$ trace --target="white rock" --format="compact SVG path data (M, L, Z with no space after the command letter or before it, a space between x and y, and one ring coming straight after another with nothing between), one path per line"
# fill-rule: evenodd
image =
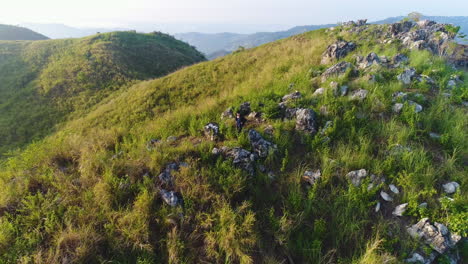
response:
M396 194L399 194L399 190L398 189L395 185L391 184L390 183L389 187L392 192Z
M380 194L382 198L386 201L390 202L394 200L393 199L390 195L383 191L381 191Z
M346 177L350 179L353 185L357 187L360 186L360 185L362 181L367 175L367 171L364 169L359 169L361 170L352 171L347 174Z
M319 88L312 94L315 96L319 95L323 95L325 92L325 88Z
M379 202L378 201L375 207L375 212L379 212L379 211L381 207L381 203Z
M429 135L432 139L440 139L441 136L439 134L432 132L430 132Z
M423 109L423 107L417 103L413 101L408 101L408 103L412 106L414 106L414 110L416 113L420 113Z
M393 112L398 113L400 113L403 108L404 104L400 103L396 103L392 108Z
M425 202L424 202L420 204L419 203L418 208L427 208L428 204Z
M405 262L410 263L425 263L426 260L421 255L417 253L413 253L412 257L405 260Z
M456 182L450 182L443 185L443 187L444 191L448 194L451 194L456 192L460 185Z
M405 211L406 211L408 204L409 203L406 203L399 205L395 207L394 211L392 213L393 215L398 216L402 216Z

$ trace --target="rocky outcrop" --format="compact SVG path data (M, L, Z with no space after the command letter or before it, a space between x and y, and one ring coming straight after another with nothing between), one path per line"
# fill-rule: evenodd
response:
M345 73L350 69L354 70L354 66L351 63L342 61L344 62L342 62L338 63L329 68L323 73L322 74L322 80L323 82L327 80L328 78L333 77L339 76Z
M213 141L219 138L220 132L219 126L217 123L211 122L204 126L204 133L206 137Z
M295 93L288 94L282 97L282 102L286 102L292 100L296 100L302 98L302 94L298 91L293 92Z
M339 41L338 42L331 44L322 55L321 65L322 64L327 64L337 60L346 56L349 52L353 51L356 47L356 46L353 42Z
M402 73L397 76L397 79L403 83L404 84L408 85L410 84L412 80L416 79L418 76L415 69L413 68L406 68Z
M254 167L255 155L252 153L246 150L239 147L231 148L225 147L220 148L222 149L215 148L211 151L215 155L223 155L223 156L232 160L234 166L243 170L253 175L254 171Z
M262 158L266 158L270 152L273 152L277 150L277 146L270 142L264 139L257 131L253 130L249 130L248 137L252 148L257 155Z
M423 242L428 245L440 254L444 254L447 250L452 248L461 240L460 236L455 234L451 234L446 226L442 224L438 223L431 224L428 218L423 218L416 224L412 226L407 229L408 233L415 239L422 239Z
M381 60L377 54L373 52L371 52L371 53L364 57L360 56L357 57L356 62L358 68L363 69L367 68L374 65L379 65L381 64Z
M316 114L313 110L309 109L297 109L295 113L296 119L296 126L295 126L297 130L306 132L311 134L315 134L317 132L318 126L317 128Z
M361 185L362 182L367 176L368 175L366 170L364 169L359 169L361 170L352 171L347 174L346 177L347 178L350 180L353 185L357 187Z

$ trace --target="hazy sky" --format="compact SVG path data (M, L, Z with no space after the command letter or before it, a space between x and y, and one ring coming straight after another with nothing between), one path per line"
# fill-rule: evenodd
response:
M209 0L0 0L0 23L16 24L25 22L44 23L61 23L76 26L109 27L124 27L137 23L189 23L244 24L256 25L267 24L288 26L297 25L332 23L360 18L367 18L372 21L392 16L405 15L412 11L416 11L429 15L468 16L468 0L368 0L327 0L323 1L313 0Z

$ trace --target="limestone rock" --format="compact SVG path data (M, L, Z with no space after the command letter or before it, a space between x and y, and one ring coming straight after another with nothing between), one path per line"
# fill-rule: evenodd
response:
M358 68L363 69L367 68L373 65L378 65L382 62L381 61L379 57L376 53L372 52L365 57L357 57L357 64Z
M451 234L446 226L437 222L433 225L430 223L428 218L423 218L416 224L412 226L407 228L408 233L415 239L422 239L424 243L425 243L431 247L440 254L444 254L447 250L453 248L457 244L461 237L455 234Z
M161 189L160 192L161 197L169 206L174 207L178 206L183 204L183 199L176 194L176 193L172 191L168 191L164 189Z
M388 202L392 202L393 200L393 198L387 193L383 191L381 191L380 194L382 198L383 199Z
M204 132L205 136L209 138L212 141L216 140L219 137L220 133L219 125L217 123L211 122L204 126Z
M327 69L322 75L322 82L326 81L328 78L341 75L345 73L346 73L346 71L350 69L354 69L354 67L351 63L342 61L344 62L340 62Z
M298 109L296 112L296 128L297 130L307 132L311 134L315 134L317 131L317 127L316 114L313 110L309 109Z
M292 100L294 100L302 98L302 94L300 92L296 91L296 92L289 94L286 95L282 97L282 102L286 102Z
M322 55L321 65L322 64L327 64L333 61L337 60L346 56L349 52L353 51L356 47L355 43L343 41L338 41L338 42L331 44Z
M394 211L391 213L395 216L402 216L403 214L407 209L408 203L404 203L404 204L399 205L395 207Z
M367 178L367 171L364 169L359 169L361 170L352 171L347 174L346 177L349 178L352 184L357 187L361 185L361 183L366 176Z
M352 92L351 96L350 97L351 100L357 100L361 101L365 99L367 97L368 91L364 89L359 89L357 90Z
M319 170L315 170L317 171L306 171L304 174L303 178L308 184L313 185L321 178L321 171Z
M221 119L232 119L234 118L234 114L233 113L232 108L229 108L225 110L221 115Z
M400 103L396 103L392 108L393 112L396 113L400 113L402 110L404 106L404 104Z
M254 150L254 152L258 154L258 156L262 158L266 158L271 151L276 151L277 147L277 146L270 142L264 139L257 131L253 130L249 130L248 136L253 150Z
M317 88L313 94L313 96L323 95L325 92L325 88L318 88L318 90Z
M456 192L460 185L458 184L460 183L454 182L451 182L447 183L442 186L444 190L444 192L448 194L452 194Z
M408 68L404 70L404 72L397 76L397 79L403 83L404 84L409 85L413 79L417 77L416 70L413 68Z
M243 170L251 174L255 173L254 172L254 168L253 163L255 160L255 155L248 151L239 147L231 148L223 147L219 150L219 154L221 154L226 157L232 160L234 166Z
M399 190L398 189L395 185L391 184L390 183L389 187L392 192L396 194L399 194Z

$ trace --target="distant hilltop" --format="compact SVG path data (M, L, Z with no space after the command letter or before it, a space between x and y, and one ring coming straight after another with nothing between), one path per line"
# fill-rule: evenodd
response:
M33 31L27 28L17 26L7 25L0 24L0 40L43 40L48 39L48 37Z

